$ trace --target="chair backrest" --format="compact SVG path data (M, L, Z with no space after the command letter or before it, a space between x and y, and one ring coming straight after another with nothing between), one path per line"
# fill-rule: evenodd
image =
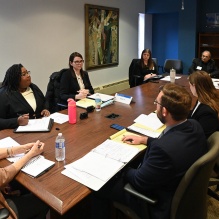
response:
M49 109L50 113L56 112L61 110L61 108L56 104L60 102L60 82L62 74L67 70L66 68L56 72L55 72L51 74L49 82L47 86L47 91L45 96L46 98L49 103Z
M183 73L183 65L181 60L173 59L166 59L164 63L164 68L163 66L164 72L165 74L166 72L169 73L170 71L170 69L174 68L176 71L176 73Z
M157 58L152 58L152 59L157 66L158 64L158 62Z
M132 87L136 86L135 82L137 81L135 81L134 72L134 68L136 64L140 59L133 59L129 67L129 83L130 87Z
M209 180L211 173L216 161L219 157L219 132L215 132L210 136L208 140L209 146L209 151L195 162L187 171L183 177L175 193L172 201L171 210L171 219L192 219L196 218L201 219L206 219L207 213L207 192Z

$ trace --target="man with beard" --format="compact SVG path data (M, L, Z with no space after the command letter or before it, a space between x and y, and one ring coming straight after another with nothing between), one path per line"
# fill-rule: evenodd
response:
M97 192L93 193L93 198L94 202L92 211L94 218L106 218L109 214L111 201L116 201L126 205L133 209L141 218L146 218L142 209L145 209L145 203L126 192L123 188L125 183L129 183L138 191L151 197L155 197L158 201L156 205L148 205L148 211L151 219L166 219L170 218L170 210L172 198L177 187L182 177L193 163L199 158L207 152L207 144L204 133L199 123L194 120L187 120L191 105L191 97L187 91L182 87L168 82L162 89L153 103L156 104L157 116L166 126L165 130L158 138L142 137L132 135L124 136L123 141L129 144L146 144L147 148L143 160L137 168L128 167L121 176L116 176Z

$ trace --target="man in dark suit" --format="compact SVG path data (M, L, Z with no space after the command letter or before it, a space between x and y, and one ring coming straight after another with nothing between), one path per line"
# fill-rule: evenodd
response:
M193 61L191 67L189 69L189 74L193 73L195 71L200 70L205 71L213 78L219 78L219 70L215 63L216 62L212 59L211 58L211 53L208 51L204 51L201 58L197 58L193 59Z
M124 184L128 182L138 191L146 194L152 197L156 197L158 201L156 205L152 206L148 206L148 211L151 219L170 219L170 208L173 195L181 179L191 165L199 158L207 152L207 144L205 136L199 123L194 120L187 120L191 105L191 97L187 91L182 87L168 82L162 89L154 102L157 108L157 117L167 126L159 138L143 137L130 135L123 138L123 141L129 144L146 144L147 146L146 152L142 161L138 168L133 168L129 167L123 174L122 177L117 175L113 179L97 192L93 195L94 204L92 213L97 218L106 218L109 213L109 205L110 201L116 201L129 206L138 214L140 218L145 218L145 212L141 212L145 210L146 206L139 200L125 192L123 188Z

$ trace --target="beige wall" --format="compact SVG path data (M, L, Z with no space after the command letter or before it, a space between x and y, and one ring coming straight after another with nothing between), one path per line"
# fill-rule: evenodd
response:
M84 16L84 3L113 7L120 8L119 29L119 66L89 71L91 82L94 87L126 79L128 78L128 68L132 58L137 57L138 39L137 28L138 30L138 13L144 13L145 4L145 0L112 0L108 1L100 0L81 0L77 1L71 0L49 0L45 1L41 0L7 0L5 1L1 0L0 5L0 81L3 80L6 70L13 64L18 63L22 63L27 69L31 71L32 77L32 82L38 85L44 93L49 79L49 75L53 72L61 69L67 67L69 55L76 50L85 56L85 50L84 37L85 33Z

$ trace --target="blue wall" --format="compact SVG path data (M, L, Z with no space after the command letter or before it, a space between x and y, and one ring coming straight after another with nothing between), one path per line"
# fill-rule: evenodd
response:
M152 48L153 56L158 58L159 65L163 65L165 59L182 59L184 68L182 73L187 73L192 60L196 55L197 24L197 13L196 4L197 0L184 0L184 5L185 9L181 11L181 0L165 0L161 1L155 0L146 0L146 13L152 13L153 15L152 28L153 26L152 35Z

